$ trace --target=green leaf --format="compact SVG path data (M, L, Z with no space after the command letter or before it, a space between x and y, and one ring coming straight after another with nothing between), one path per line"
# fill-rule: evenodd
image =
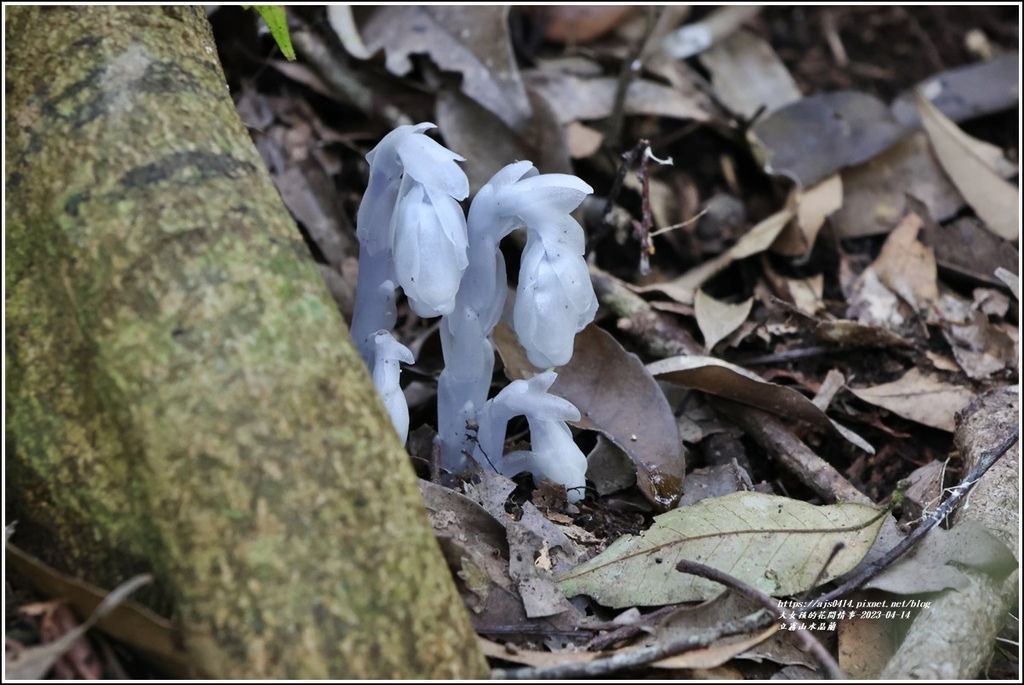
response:
M642 535L619 538L600 555L562 575L557 582L565 596L586 594L608 607L656 606L682 602L708 600L725 589L713 581L678 572L674 566L682 559L692 560L717 568L773 596L794 595L831 580L853 569L866 556L884 520L883 513L867 505L851 504L816 506L797 500L752 492L742 492L700 501L694 505L678 508L656 517L653 526ZM844 547L830 560L833 551L839 543Z
M252 6L242 5L246 9L253 7L264 20L283 55L290 61L294 61L296 57L291 41L286 18L284 6L272 5L267 6L259 5Z

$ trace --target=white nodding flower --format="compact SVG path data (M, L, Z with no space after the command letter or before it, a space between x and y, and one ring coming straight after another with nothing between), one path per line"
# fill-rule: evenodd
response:
M382 399L401 442L405 444L409 426L409 415L407 402L400 385L400 362L410 364L415 361L411 351L399 342L387 330L380 330L374 336L374 363L372 373L372 379Z
M535 482L545 479L564 486L567 492L567 502L574 503L580 501L585 496L586 472L588 463L586 457L575 443L569 428L564 422L539 419L527 416L527 420L530 428L531 450L514 452L504 457L501 463L501 473L510 477L525 470L531 473Z
M565 486L569 494L569 501L574 502L582 498L587 463L586 458L575 444L566 422L580 420L580 412L571 402L547 392L558 376L554 371L546 371L528 380L513 381L493 399L487 402L479 415L478 445L482 454L477 459L482 463L489 463L499 472L510 477L522 471L531 472L537 482L545 478ZM531 436L531 451L502 455L508 420L517 415L525 415L529 424Z
M452 313L462 276L468 264L466 222L462 209L452 197L438 190L433 190L408 178L403 181L391 226L393 258L396 277L407 296L413 310L421 317L433 317Z
M423 316L435 316L452 311L459 281L467 263L465 217L458 201L467 198L469 190L468 178L456 162L464 159L422 133L435 127L431 122L397 127L365 156L370 165L369 183L357 214L357 234L360 245L360 268L351 333L367 365L373 369L373 336L378 329L392 329L395 323L394 295L381 289L387 280L404 288L414 311Z
M574 335L594 319L597 303L584 257L585 243L583 230L570 214L593 189L575 176L563 174L523 174L512 184L504 185L496 191L495 206L500 217L513 217L527 227L527 244L522 257L513 320L513 327L532 364L541 368L564 365L572 357Z
M540 368L566 365L572 356L575 335L594 319L597 308L597 302L583 256L565 252L546 250L543 240L529 233L527 243L522 256L519 282L513 315L513 322L516 333L532 364Z

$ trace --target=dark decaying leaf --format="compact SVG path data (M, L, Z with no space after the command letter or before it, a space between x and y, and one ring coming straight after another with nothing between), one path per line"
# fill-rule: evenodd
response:
M437 121L448 147L466 158L462 165L470 182L471 192L475 193L499 170L509 163L521 160L530 160L541 173L573 173L565 130L557 124L556 117L549 104L531 91L527 94L532 104L532 115L520 133L514 132L498 117L456 89L446 87L438 93L436 108Z
M763 160L766 172L785 176L807 188L844 168L860 164L891 147L911 132L894 118L884 103L869 94L853 91L837 91L808 97L781 108L753 125L750 132L755 149Z
M751 492L744 492L706 500L659 515L652 527L640 536L626 536L615 541L603 553L558 578L560 589L568 596L586 594L608 607L651 606L710 599L723 591L722 586L706 579L679 573L674 567L680 559L696 560L730 574L771 595L786 596L806 591L853 569L868 552L884 519L874 507L849 503L818 507L798 500Z
M386 55L386 68L396 75L404 75L412 69L411 54L428 54L441 70L462 73L462 92L502 120L512 131L519 131L530 118L531 108L513 54L507 19L509 10L507 6L451 6L385 6L368 9L358 16L364 43L371 52L384 48Z
M628 455L637 467L638 484L645 497L661 510L673 508L681 496L685 459L685 451L679 438L677 424L663 392L636 355L626 352L613 336L592 323L576 336L573 355L569 363L557 369L558 378L549 391L570 401L579 409L582 419L574 425L580 428L600 432ZM495 345L505 365L506 375L512 379L531 377L539 371L529 364L507 326L500 324L494 333Z
M918 198L926 206L930 215L940 222L953 216L963 204L963 200L931 153L926 136L918 133L910 136L888 150L862 164L845 169L842 174L845 195L843 205L831 218L832 225L842 238L852 238L888 232L903 213L905 194Z
M971 217L964 217L941 227L930 221L926 223L920 239L934 249L936 261L940 268L975 281L997 286L1004 283L994 276L998 269L1003 268L1015 274L1019 272L1019 252L1017 247L986 230L979 221Z
M954 122L959 122L1011 108L1016 105L1019 98L1019 77L1020 57L1018 52L1010 52L988 60L982 61L947 70L930 77L898 96L891 106L895 118L907 127L920 127L920 119L915 101L915 92L920 91L947 117Z

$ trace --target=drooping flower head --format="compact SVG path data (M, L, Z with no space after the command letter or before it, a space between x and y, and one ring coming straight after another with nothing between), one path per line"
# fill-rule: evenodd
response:
M558 377L554 371L547 371L527 380L516 380L507 386L493 399L487 402L480 414L478 443L481 454L477 459L482 463L489 463L495 470L509 477L525 470L533 474L535 480L547 479L565 486L571 503L583 497L587 460L573 440L571 432L565 422L580 420L580 412L571 402L547 392ZM516 415L525 415L530 426L531 450L502 456L508 421Z
M569 215L593 189L575 176L563 174L539 175L525 175L513 185L505 187L496 205L500 216L514 217L527 227L527 244L522 257L513 320L515 331L532 364L541 368L564 365L571 359L575 335L594 319L597 303L584 257L585 242L582 227Z

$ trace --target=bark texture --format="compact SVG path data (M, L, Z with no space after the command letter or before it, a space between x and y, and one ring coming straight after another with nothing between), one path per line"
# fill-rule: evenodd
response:
M6 423L8 519L20 519L18 542L57 567L109 587L135 571L152 569L183 627L187 645L204 675L238 678L449 678L485 676L487 669L424 512L411 467L323 282L233 108L202 9L186 7L15 7L7 11L6 152Z

